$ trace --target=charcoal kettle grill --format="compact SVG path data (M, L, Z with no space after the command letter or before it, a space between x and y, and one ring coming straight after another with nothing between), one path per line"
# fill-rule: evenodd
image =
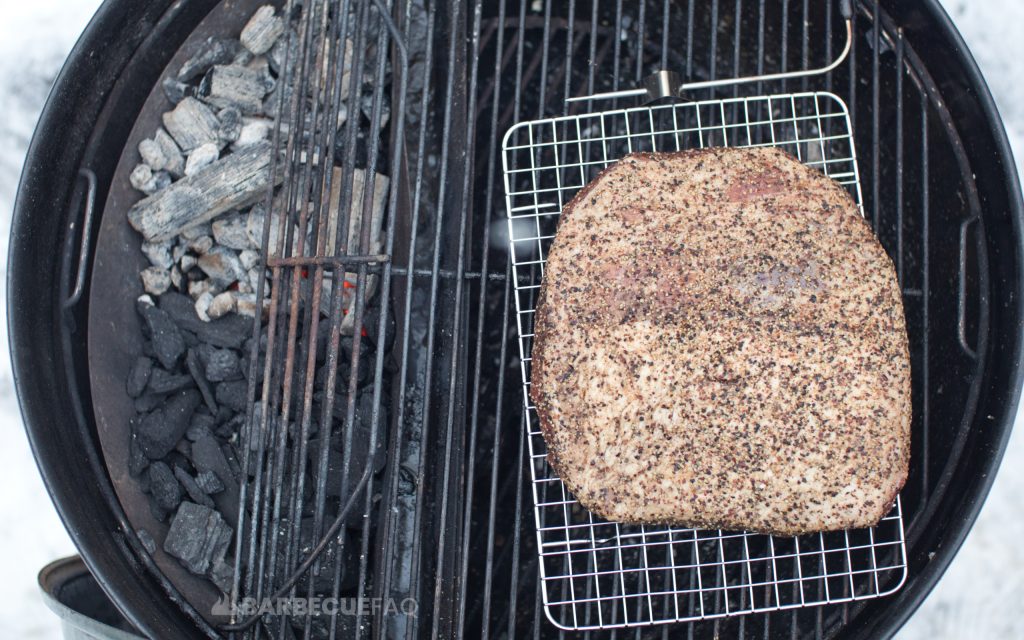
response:
M1020 389L1023 239L1020 189L1002 126L980 74L946 16L934 3L860 2L852 6L848 60L817 77L770 76L830 66L845 46L846 27L839 4L784 1L495 3L331 2L332 16L347 15L363 46L355 48L353 75L381 87L348 139L379 139L379 146L342 147L364 166L385 167L394 186L387 210L388 248L379 254L352 252L317 262L281 255L281 281L340 262L363 278L378 277L384 310L369 321L367 351L349 353L354 371L365 359L369 386L388 402L373 433L385 451L379 467L357 460L351 529L359 539L351 595L416 600L417 615L370 610L318 621L294 614L233 630L209 612L202 594L147 553L116 485L98 419L113 398L96 385L87 343L100 339L96 319L115 320L118 289L99 285L97 266L134 255L131 234L104 236L123 219L135 144L160 113L158 84L190 43L238 26L258 3L193 0L139 4L110 0L100 9L57 80L26 162L13 225L9 277L12 354L21 406L37 460L58 509L99 583L140 630L153 637L286 637L335 629L340 637L555 637L560 630L547 619L532 496L533 463L518 377L523 363L514 310L526 282L512 266L534 258L510 255L500 137L518 121L584 118L594 104L568 99L632 90L658 69L679 73L652 85L656 96L686 82L686 103L659 107L684 116L676 131L706 144L741 144L788 128L810 160L827 161L843 130L854 135L863 212L896 265L904 297L914 372L912 472L900 500L903 586L882 599L836 598L852 581L821 579L816 567L831 567L828 540L793 567L803 572L770 597L837 603L631 629L636 637L877 637L893 634L933 587L968 532L992 481L1015 414ZM706 610L750 606L766 591L755 580L718 573L722 587L691 603ZM798 113L839 114L828 92L845 102L850 126L832 131L794 123ZM609 620L594 602L579 601L564 613L599 627ZM262 593L288 589L303 560L295 554ZM617 622L657 608L639 597L624 607L616 600ZM635 114L636 96L613 96L600 109ZM747 133L747 126L781 112L780 128ZM875 594L893 589L900 580L871 574ZM393 318L394 345L386 355L377 347ZM722 79L762 75L750 84L720 84ZM775 104L757 96L784 95L795 102ZM852 554L878 548L850 541ZM727 554L736 541L710 540Z

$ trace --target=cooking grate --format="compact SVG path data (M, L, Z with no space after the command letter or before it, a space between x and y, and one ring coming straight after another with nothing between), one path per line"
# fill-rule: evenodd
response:
M831 93L818 92L706 101L617 110L523 122L510 128L503 142L503 158L523 390L527 413L528 451L534 501L542 597L547 617L564 629L598 629L677 622L874 598L897 591L907 575L900 499L876 528L785 538L759 534L653 526L630 526L598 520L573 498L546 461L546 449L528 393L534 311L548 249L563 205L606 166L628 153L638 151L674 151L715 146L778 146L846 186L862 209L860 184L849 116L844 103Z

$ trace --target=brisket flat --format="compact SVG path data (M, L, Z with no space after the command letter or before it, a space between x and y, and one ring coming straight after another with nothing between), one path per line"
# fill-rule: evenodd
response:
M669 153L633 153L605 170L565 206L548 258L536 316L530 394L536 406L550 464L583 506L605 519L628 523L657 523L791 535L874 525L888 512L907 477L910 451L911 392L909 350L899 287L891 261L842 186L777 149L718 149Z

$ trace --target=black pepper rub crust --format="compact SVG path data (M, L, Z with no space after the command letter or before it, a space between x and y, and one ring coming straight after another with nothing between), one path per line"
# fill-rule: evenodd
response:
M782 535L869 526L886 515L906 479L909 463L910 386L909 355L899 291L892 265L843 187L776 149L711 149L669 153L632 154L603 171L564 207L537 303L530 389L551 466L585 507L608 520L758 531Z

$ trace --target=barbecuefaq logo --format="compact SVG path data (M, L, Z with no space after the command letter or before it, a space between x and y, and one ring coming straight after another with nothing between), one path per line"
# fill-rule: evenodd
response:
M215 616L236 618L267 615L278 616L336 616L404 615L416 617L418 609L418 602L412 598L399 599L370 597L348 598L313 597L309 598L293 597L266 598L260 599L250 597L242 598L233 603L227 595L223 595L212 607L211 612Z

